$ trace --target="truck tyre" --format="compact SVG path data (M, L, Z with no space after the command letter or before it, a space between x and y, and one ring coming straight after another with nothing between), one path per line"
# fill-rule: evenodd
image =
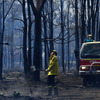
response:
M83 86L87 86L87 78L85 77L83 77Z

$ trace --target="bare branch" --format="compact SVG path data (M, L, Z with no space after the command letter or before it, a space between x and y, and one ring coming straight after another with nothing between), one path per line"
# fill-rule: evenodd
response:
M46 1L47 0L43 0L42 4L39 10L40 13L42 9Z
M33 0L29 0L28 3L30 4L34 15L36 15L37 11L34 5Z
M22 32L24 31L21 29L14 29Z
M24 4L19 0L17 1L22 5Z
M24 23L24 20L17 18L13 18L13 21L18 20Z
M13 0L13 1L8 10L5 16L4 17L4 21L10 11L15 1L16 0Z

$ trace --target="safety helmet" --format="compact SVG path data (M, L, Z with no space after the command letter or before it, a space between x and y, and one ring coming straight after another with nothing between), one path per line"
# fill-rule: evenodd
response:
M89 37L93 37L90 33L88 36Z
M55 50L52 51L57 55L57 51Z

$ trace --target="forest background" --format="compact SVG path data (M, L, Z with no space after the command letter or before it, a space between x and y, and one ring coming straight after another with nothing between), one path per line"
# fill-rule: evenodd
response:
M73 67L78 73L79 63L79 58L75 58L74 51L76 50L79 56L79 50L81 46L81 45L87 37L88 34L92 34L94 38L94 40L99 41L100 39L100 1L98 0L0 0L0 79L2 79L2 72L5 71L24 71L25 75L25 78L29 78L29 76L32 80L39 81L40 79L40 70L44 70L48 67L50 52L55 49L58 52L59 68L61 72L70 71ZM32 71L32 67L33 69L35 71ZM35 70L34 68L35 65Z

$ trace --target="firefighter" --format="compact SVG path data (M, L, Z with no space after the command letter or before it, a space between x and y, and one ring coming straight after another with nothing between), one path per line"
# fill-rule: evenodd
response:
M88 39L93 39L93 37L90 33L88 36Z
M48 76L47 80L48 84L48 96L52 96L52 89L54 86L54 95L58 95L58 89L55 83L55 78L58 74L58 70L59 66L57 57L57 53L56 50L53 50L51 53L51 55L49 59L49 66L47 70L46 68L46 72L48 72Z
M94 42L93 37L90 33L87 37L89 38L85 41L88 42Z

